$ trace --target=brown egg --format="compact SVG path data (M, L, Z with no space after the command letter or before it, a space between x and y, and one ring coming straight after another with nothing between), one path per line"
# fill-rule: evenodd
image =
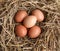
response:
M27 14L26 10L19 10L16 14L14 18L16 22L22 22L24 19L28 14Z
M17 36L21 37L25 37L27 33L27 29L22 25L17 25L15 28L15 32Z
M35 15L36 16L38 21L40 22L44 20L44 16L43 12L38 9L36 9L32 11L32 15Z
M31 15L29 16L28 16L24 19L23 23L25 27L29 28L33 27L36 23L37 19L35 16Z
M36 38L40 35L41 31L41 28L37 26L34 26L29 30L28 35L30 38Z

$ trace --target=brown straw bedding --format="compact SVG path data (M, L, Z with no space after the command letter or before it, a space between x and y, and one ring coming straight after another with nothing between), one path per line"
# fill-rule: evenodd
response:
M0 0L0 51L60 51L60 1L58 0ZM39 37L35 39L31 39L28 37L27 36L23 38L17 37L14 32L14 28L16 24L17 25L19 23L15 23L13 18L16 13L19 9L23 9L27 10L28 14L29 13L34 9L36 9L37 8L43 11L43 12L45 16L45 20L43 22L39 23L37 21L37 25L41 27L42 28L42 32L40 36Z

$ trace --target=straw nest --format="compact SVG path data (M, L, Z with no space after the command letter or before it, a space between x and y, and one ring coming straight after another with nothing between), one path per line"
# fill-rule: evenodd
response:
M0 51L60 51L60 1L58 0L0 0ZM19 23L15 23L13 18L16 13L19 9L23 9L27 10L28 14L29 13L34 9L36 9L37 8L43 11L43 12L45 16L45 20L43 22L39 23L37 21L37 25L41 27L42 28L42 32L40 36L39 37L35 39L31 39L28 37L27 36L23 38L17 37L14 32L14 28L16 24L17 25Z

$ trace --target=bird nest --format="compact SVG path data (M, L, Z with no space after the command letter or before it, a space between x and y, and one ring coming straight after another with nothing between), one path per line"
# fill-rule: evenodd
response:
M60 1L58 0L0 0L0 51L60 51ZM42 28L42 32L40 36L35 39L31 39L27 36L23 38L17 37L14 32L14 29L15 25L19 24L20 23L15 23L13 18L18 10L23 9L27 10L28 14L34 9L36 9L37 7L39 9L44 13L45 19L44 21L39 23L40 22L36 22L38 23L36 24Z

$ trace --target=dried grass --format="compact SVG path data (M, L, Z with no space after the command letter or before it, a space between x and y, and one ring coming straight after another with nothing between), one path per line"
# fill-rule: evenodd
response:
M6 0L2 2L0 2L0 51L60 51L60 1L58 0ZM27 36L23 38L17 37L14 32L14 28L16 24L17 24L19 23L15 23L13 19L14 16L16 12L20 9L26 9L29 14L33 9L36 9L37 8L43 11L43 12L45 16L45 20L43 22L39 23L37 21L37 25L41 27L42 28L42 32L40 36L39 37L35 39L31 39L28 37Z

